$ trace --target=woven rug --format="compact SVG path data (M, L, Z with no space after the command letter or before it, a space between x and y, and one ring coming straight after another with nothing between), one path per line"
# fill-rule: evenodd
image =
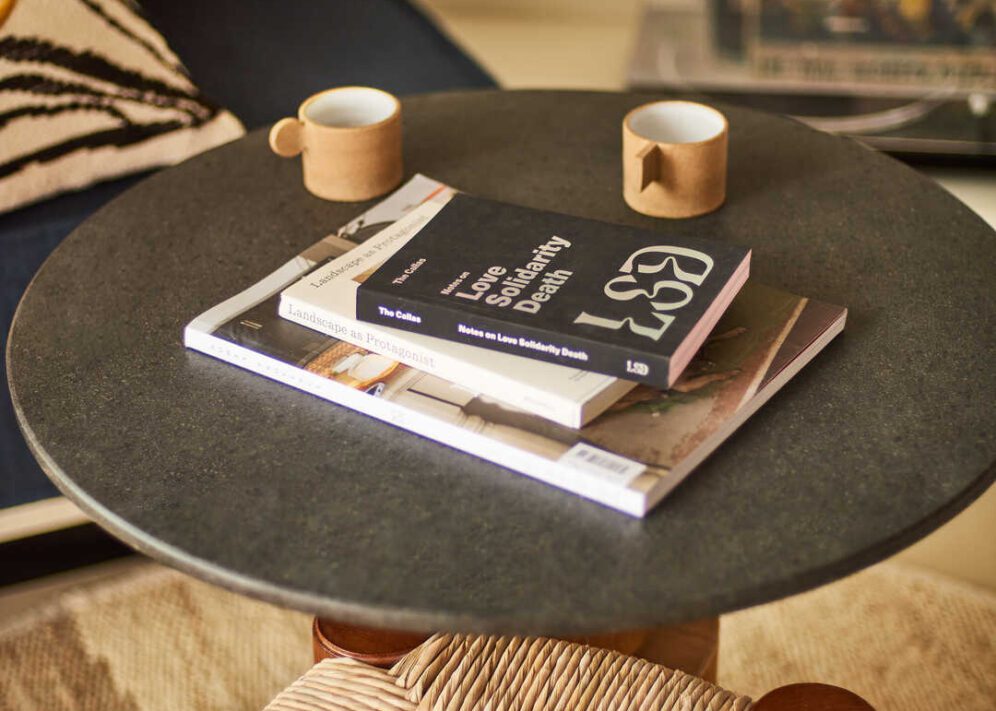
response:
M996 707L996 594L927 571L895 563L884 563L810 592L721 617L719 682L722 686L757 698L774 687L797 682L820 682L842 686L862 696L881 711L993 711Z
M276 694L311 666L310 619L305 615L251 600L203 583L150 562L113 579L66 594L55 604L24 616L0 628L0 711L190 711L260 709Z
M244 598L150 563L65 595L56 602L0 623L0 709L14 711L190 711L259 709L310 666L309 617ZM793 681L819 681L845 686L863 695L879 709L989 711L996 706L996 596L925 572L891 563L879 565L842 581L805 594L723 617L721 632L720 685L756 697L773 688Z

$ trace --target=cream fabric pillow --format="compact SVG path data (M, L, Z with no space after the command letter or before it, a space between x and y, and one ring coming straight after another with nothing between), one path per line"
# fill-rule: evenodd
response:
M242 135L245 131L236 117L205 100L161 35L144 19L137 4L128 0L0 0L0 213L68 190L81 188L98 181L176 162Z

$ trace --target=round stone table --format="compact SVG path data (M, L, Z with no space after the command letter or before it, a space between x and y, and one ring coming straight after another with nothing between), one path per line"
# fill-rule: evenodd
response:
M182 328L194 316L252 283L362 210L366 205L325 203L303 191L299 163L271 155L262 131L151 177L107 206L68 237L43 266L20 304L9 341L9 376L17 415L37 458L62 491L116 536L169 565L247 595L353 623L397 628L570 634L683 622L789 595L856 571L916 541L956 514L992 483L996 456L996 302L996 235L966 207L906 166L861 146L773 116L727 106L731 129L728 202L712 216L672 222L644 217L627 209L620 192L620 119L648 95L562 92L486 92L419 96L404 100L406 167L483 196L612 221L716 238L754 247L752 279L851 308L846 331L734 435L647 518L639 521L182 347Z

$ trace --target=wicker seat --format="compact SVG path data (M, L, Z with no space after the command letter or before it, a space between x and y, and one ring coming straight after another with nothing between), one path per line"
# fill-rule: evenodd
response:
M604 709L654 709L682 711L739 711L751 708L751 698L733 693L691 675L605 649L545 638L437 634L408 654L387 671L350 659L324 659L272 701L265 711L418 711L429 710L466 711L484 708L502 710L532 709L538 711Z

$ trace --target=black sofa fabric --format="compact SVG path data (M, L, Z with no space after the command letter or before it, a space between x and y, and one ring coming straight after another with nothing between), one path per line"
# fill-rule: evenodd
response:
M251 130L295 113L297 105L308 95L332 86L349 84L372 85L401 95L434 91L495 87L493 79L453 44L415 8L402 0L141 0L147 15L187 66L194 80L211 100L230 109ZM16 304L35 271L66 234L107 201L142 178L132 176L0 215L0 334L4 351ZM7 387L6 366L4 362L0 402L0 509L58 494L28 450L15 421Z

